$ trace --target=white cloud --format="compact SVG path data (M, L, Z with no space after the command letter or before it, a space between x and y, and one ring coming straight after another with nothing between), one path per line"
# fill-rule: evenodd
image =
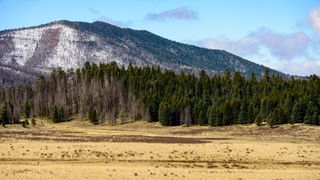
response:
M318 7L314 9L310 12L309 17L309 19L310 23L314 30L316 30L319 34L320 32L320 7Z
M193 20L198 19L198 13L195 11L190 7L186 6L183 6L178 8L172 9L158 13L150 13L145 16L145 19L151 21L165 21L170 19L187 20Z
M247 59L256 61L256 63L263 64L269 67L294 75L306 75L315 74L320 75L320 60L310 60L313 59L318 59L319 55L316 50L320 45L303 32L287 33L287 34L275 32L265 28L261 28L237 40L234 40L221 36L217 38L206 38L195 43L200 46L212 49L222 49L241 56Z
M222 49L243 56L254 54L258 52L259 50L259 45L256 39L248 37L245 37L239 40L235 41L225 37L221 36L217 38L209 38L201 40L197 42L197 45L211 49Z
M306 56L307 54L307 50L310 44L310 38L303 32L290 33L284 34L275 32L265 28L262 28L257 31L246 36L257 40L259 46L264 46L269 50L272 55L276 57L280 60L291 60L297 57Z
M262 48L266 48L273 56L280 60L284 60L289 61L297 57L307 56L307 51L311 42L309 37L305 33L301 32L285 34L278 33L265 28L261 28L254 32L249 34L242 38L238 40L232 40L224 37L212 38L204 39L197 42L197 45L208 48L213 49L223 49L242 56L250 56L259 53Z
M282 70L287 72L291 74L297 74L301 75L308 76L312 74L320 75L320 60L307 60L307 61L292 63L287 63L283 66Z

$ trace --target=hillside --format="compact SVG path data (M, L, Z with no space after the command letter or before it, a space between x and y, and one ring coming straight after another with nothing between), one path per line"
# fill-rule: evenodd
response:
M97 64L115 61L120 66L128 66L130 63L135 66L158 66L163 69L167 69L175 71L183 71L187 72L198 73L203 69L210 75L216 74L221 75L226 70L232 72L239 71L243 74L249 77L251 73L255 73L257 77L261 76L263 71L266 67L254 63L222 50L212 50L184 44L172 41L161 37L146 31L135 30L127 28L121 28L102 22L87 23L83 22L57 21L50 23L33 27L1 31L0 34L0 85L11 85L17 82L26 82L33 81L37 75L46 75L50 73L53 68L62 67L64 70L80 68L87 61L93 62ZM284 74L269 68L270 74L278 74L285 76Z

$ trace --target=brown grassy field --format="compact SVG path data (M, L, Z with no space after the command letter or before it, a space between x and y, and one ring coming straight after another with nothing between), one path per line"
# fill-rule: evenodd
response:
M102 125L93 126L85 122L75 121L57 124L49 124L42 121L34 127L24 128L18 125L10 125L6 128L0 127L0 179L126 179L320 179L320 127L298 124L293 126L289 125L282 125L272 129L266 126L258 127L251 125L239 125L224 127L202 127L198 126L186 127L163 127L155 123L137 122L114 126Z

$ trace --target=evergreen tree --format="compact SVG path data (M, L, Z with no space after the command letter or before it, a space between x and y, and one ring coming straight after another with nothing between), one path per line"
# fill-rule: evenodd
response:
M3 126L4 126L9 123L8 111L6 105L2 104L2 106L0 103L0 122L2 125Z
M239 122L240 124L244 124L248 123L247 119L248 120L247 112L245 108L242 108L239 114Z
M276 109L275 107L274 113L276 113L276 118L275 120L277 124L287 124L289 122L290 118L286 112L286 110L285 109L281 107L277 107Z
M63 122L65 118L64 110L61 106L60 108L56 106L55 106L52 118L53 123L56 123Z
M304 119L304 123L307 124L313 124L313 122L317 122L317 117L318 109L316 105L313 101L309 101L306 111L306 113Z
M253 104L255 103L250 103L248 106L247 113L248 111L247 116L247 123L250 124L254 123L255 119L254 106Z
M163 102L160 104L159 111L159 122L163 125L168 126L172 125L172 120L173 122L171 115L171 111L167 103Z
M265 116L264 116L262 112L258 113L258 114L255 119L255 123L257 126L261 126Z
M58 118L59 122L63 122L65 119L65 115L64 108L62 107L60 107L58 111Z
M223 108L224 108L223 111L223 115L222 124L224 125L228 125L232 124L233 120L233 111L232 106L230 102L226 101Z
M284 111L282 110L284 109L279 108L275 108L273 112L268 116L267 120L267 124L271 127L272 127L277 124L280 124L287 123L286 115Z
M320 118L319 120L320 117L317 112L314 112L312 118L312 124L315 125L320 125L319 122Z
M217 116L217 111L215 105L213 105L209 108L207 118L208 116L208 124L211 126L216 126L216 123L215 122L218 117Z
M53 123L58 123L59 121L59 112L57 107L55 106L54 110L53 117L52 116Z
M304 110L304 109L301 103L300 102L296 102L293 107L292 113L291 115L291 119L292 123L296 123L303 122L305 113Z
M207 125L208 124L208 120L206 114L208 114L204 111L206 110L201 110L199 114L198 120L197 120L200 126L201 125Z
M239 119L240 107L241 106L239 100L237 98L233 98L235 99L232 99L231 103L232 115L231 121L228 123L232 125L233 124L234 124L238 123Z
M292 110L294 105L294 103L293 99L291 95L288 95L286 98L285 102L284 103L284 110L288 117L292 116L291 115Z
M94 108L90 108L88 116L89 121L93 124L97 124L98 123L98 119L96 110Z
M267 121L267 123L272 129L273 127L276 123L276 119L278 118L276 114L276 113L273 112L273 113L268 116Z
M241 124L245 124L249 123L248 118L248 105L246 100L244 100L241 105L238 119L238 123Z
M25 104L25 108L24 106L25 109L24 114L26 118L29 118L30 116L31 111L31 107L29 102L28 100Z
M220 109L222 109L222 105L220 108L218 105L213 105L213 107L212 105L210 109L209 107L208 116L208 124L211 126L221 126L223 125L223 121L222 114Z

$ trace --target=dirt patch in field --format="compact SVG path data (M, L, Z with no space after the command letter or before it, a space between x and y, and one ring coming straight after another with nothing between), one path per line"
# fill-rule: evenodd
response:
M213 127L191 128L186 127L179 130L175 130L169 133L175 135L202 135L206 134L225 135L235 137L273 137L277 136L280 137L295 137L303 139L307 139L320 140L320 133L317 126L311 126L300 124L293 125L286 125L276 126L272 128L266 125L258 127L254 125L237 125L218 127Z
M228 140L232 138L195 138L179 137L157 136L130 135L108 135L98 136L82 135L81 132L70 133L62 131L50 130L42 132L40 131L14 131L0 131L0 139L4 139L8 138L22 140L50 141L73 142L132 142L155 143L173 143L188 144L207 143L211 141Z

